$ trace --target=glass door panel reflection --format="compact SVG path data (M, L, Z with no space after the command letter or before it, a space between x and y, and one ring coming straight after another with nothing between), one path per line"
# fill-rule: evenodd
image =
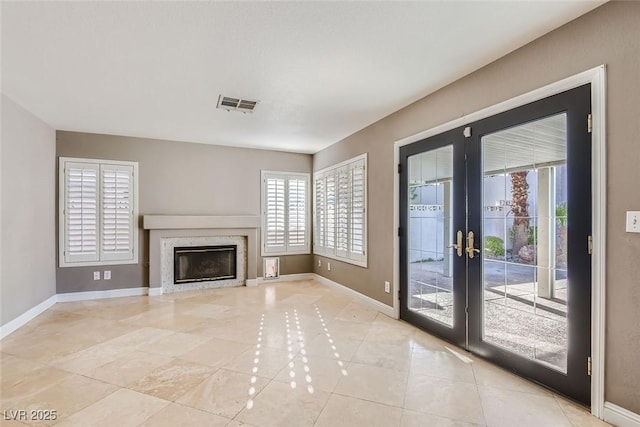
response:
M439 148L408 157L408 255L407 259L408 283L407 307L414 312L453 328L454 311L453 294L453 258L455 253L451 246L455 242L452 224L453 214L452 192L453 174L453 146Z
M540 362L562 372L566 372L568 343L567 322L567 272L566 267L567 213L566 160L567 121L566 112L486 135L481 138L483 173L483 204L482 208L483 246L482 276L483 280L483 340Z

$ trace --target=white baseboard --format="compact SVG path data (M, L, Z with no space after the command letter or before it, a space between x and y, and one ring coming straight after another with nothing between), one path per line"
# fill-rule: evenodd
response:
M331 287L352 297L358 299L368 305L380 312L390 317L394 318L394 309L393 307L358 292L350 288L314 273L312 275L315 280L327 286Z
M640 427L640 415L609 402L605 402L604 405L603 417L605 421L619 427Z
M40 314L55 304L58 296L54 295L49 298L9 322L4 325L0 326L0 340L7 336L26 324Z
M159 296L163 295L163 291L162 287L149 287L148 290L148 295L151 296Z
M136 288L114 289L109 290L80 292L57 294L57 302L65 302L89 300L122 297L147 295L149 292L149 287L140 287Z

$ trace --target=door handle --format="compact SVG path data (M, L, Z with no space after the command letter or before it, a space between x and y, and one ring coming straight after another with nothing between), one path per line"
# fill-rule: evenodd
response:
M458 243L447 246L447 248L454 248L457 250L457 254L460 258L463 254L463 232L459 230L457 233L457 242Z
M469 231L467 237L467 244L466 251L469 259L473 259L475 253L479 253L481 251L478 249L474 248L474 235L473 231Z

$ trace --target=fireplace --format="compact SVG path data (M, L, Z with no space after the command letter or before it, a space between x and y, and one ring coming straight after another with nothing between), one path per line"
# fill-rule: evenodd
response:
M217 246L200 246L174 247L174 284L179 284L197 282L206 282L236 279L237 275L236 261L237 257L237 245L219 245Z

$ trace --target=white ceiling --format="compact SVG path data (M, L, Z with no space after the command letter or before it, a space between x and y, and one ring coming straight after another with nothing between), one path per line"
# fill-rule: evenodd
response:
M2 2L2 92L56 129L314 153L602 4L603 1L290 2ZM252 115L215 109L218 94L261 101Z

